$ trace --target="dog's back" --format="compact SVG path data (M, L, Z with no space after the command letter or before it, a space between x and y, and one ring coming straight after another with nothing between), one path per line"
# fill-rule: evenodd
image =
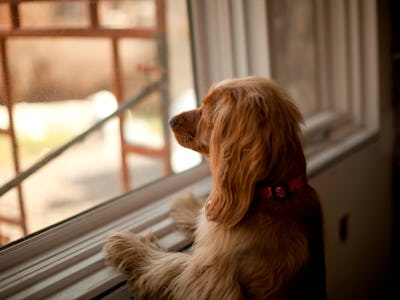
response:
M326 299L325 268L323 235L322 228L322 214L319 199L315 191L310 186L306 186L284 200L266 199L256 199L252 204L247 214L234 230L238 232L238 238L242 238L242 244L239 248L242 253L238 258L240 262L239 279L245 299L260 299L264 297L270 299Z

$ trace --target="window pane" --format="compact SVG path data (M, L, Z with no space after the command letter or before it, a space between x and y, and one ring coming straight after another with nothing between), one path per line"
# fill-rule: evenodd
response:
M11 26L11 20L9 12L9 8L8 5L4 4L0 4L0 29L10 28L9 27Z
M155 2L152 0L138 0L134 1L130 0L104 0L99 2L99 7L101 24L105 27L116 28L143 27L150 27L155 26L156 21L155 14Z
M14 167L12 159L12 157L11 138L7 135L3 134L5 135L0 135L0 150L1 148L0 155L0 186L4 184L9 180L15 175ZM3 112L5 112L4 106L0 106L0 118L4 116Z
M8 219L12 219L17 220L20 218L20 214L18 202L14 199L18 199L18 195L16 187L9 192L5 195L0 198L1 210L1 217L5 217ZM15 226L11 224L4 222L2 218L0 218L1 222L0 223L0 245L2 245L22 237L23 236L23 232L19 226Z
M52 2L44 1L37 1L33 2L21 3L19 9L22 27L63 27L67 26L78 27L84 26L88 24L86 17L88 13L85 1L56 1Z
M65 100L81 100L93 93L102 89L111 90L111 78L110 43L104 39L46 38L38 38L30 37L8 39L8 48L14 103L55 103Z
M29 177L22 185L29 232L34 232L83 211L124 192L122 161L126 161L129 188L137 188L172 172L180 172L200 162L200 156L189 150L185 150L171 140L172 150L168 159L172 165L172 169L166 170L165 156L159 155L166 144L164 134L169 128L166 121L171 115L163 116L161 101L165 96L171 114L194 108L196 103L193 85L188 18L185 0L165 0L166 36L135 37L129 29L142 25L150 29L155 25L155 1L100 1L98 6L99 22L104 28L91 37L89 27L83 36L75 36L86 29L73 31L74 36L67 37L69 31L60 32L64 35L48 37L32 34L28 37L7 37L6 44L10 72L14 114L14 125L18 138L21 167L23 171L115 110L119 103L133 99L146 87L159 80L166 80L168 88L164 95L158 89L141 99L123 114L124 119L114 118ZM64 27L89 24L85 18L74 24L63 23L64 13L74 13L76 8L66 6L61 9L55 1L45 1L40 6L50 17L40 23L22 21L23 28L57 28L62 23ZM14 214L10 207L17 207L17 193L10 191L0 198L0 212ZM0 151L0 174L8 174L13 157ZM12 240L19 237L14 233L21 230L11 230L12 224L0 224L0 234ZM139 5L141 9L134 22L114 16L126 13ZM89 18L87 13L88 1L79 1L84 17ZM30 7L28 2L22 5L21 16L30 15ZM142 148L137 151L126 150L132 145L152 150L143 154ZM117 38L111 36L115 27L128 29L117 33ZM10 146L6 136L1 136L0 145ZM1 106L1 116L5 115L5 107ZM121 135L125 144L121 148ZM9 174L1 184L10 179ZM118 23L106 23L111 19ZM7 122L2 118L0 125Z
M299 0L295 1L287 0L268 0L268 12L270 35L272 77L288 89L291 95L297 102L303 114L306 116L313 114L319 107L319 97L317 88L318 84L317 80L318 76L317 71L317 46L315 26L316 22L315 17L315 8L313 0Z

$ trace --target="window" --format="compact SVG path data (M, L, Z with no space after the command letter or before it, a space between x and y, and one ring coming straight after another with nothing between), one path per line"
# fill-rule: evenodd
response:
M224 78L251 75L259 75L276 80L286 88L302 112L305 119L305 124L303 132L310 171L317 170L323 165L377 132L379 126L377 100L377 48L371 46L376 32L375 17L367 22L366 14L374 14L373 4L362 1L323 1L305 0L293 2L289 1L267 0L269 1L220 1L216 3L207 2L202 4L191 1L192 10L199 13L193 14L194 42L196 51L195 62L197 73L199 94L203 94L211 83L216 82Z
M180 172L200 163L200 156L179 146L174 140L170 140L168 121L170 115L196 106L191 63L188 18L184 0L161 1L151 0L121 1L79 1L12 1L0 6L0 17L3 60L5 64L1 70L0 107L0 157L0 186L10 182L18 172L25 172L36 166L50 155L112 113L118 105L130 100L135 102L121 116L112 119L99 129L87 135L84 141L77 143L33 173L17 187L2 195L0 201L0 228L1 244L13 241L28 233L32 233L68 218L129 190L142 186L173 172ZM146 88L159 81L158 86L144 96L137 98ZM12 130L8 118L10 109L13 115Z
M372 1L354 1L336 0L314 1L308 0L296 1L296 6L288 5L289 1L270 0L266 1L251 0L241 1L200 1L188 1L191 24L191 38L193 53L195 88L199 95L203 95L212 83L227 77L253 75L260 75L282 81L289 89L305 116L304 136L307 153L309 171L311 175L327 164L373 137L379 129L378 104L376 3ZM0 274L0 294L20 298L60 298L67 295L71 298L85 297L91 298L123 284L123 277L109 269L104 267L100 250L105 237L110 231L129 230L140 233L151 229L168 248L177 249L185 245L187 241L175 231L172 221L168 216L169 202L178 195L190 191L198 195L206 195L212 184L207 166L202 164L186 172L164 178L102 204L86 212L19 243L11 245L0 252L0 264L3 270ZM293 70L296 59L308 64L306 69ZM282 52L293 57L285 59ZM298 28L293 29L293 21Z

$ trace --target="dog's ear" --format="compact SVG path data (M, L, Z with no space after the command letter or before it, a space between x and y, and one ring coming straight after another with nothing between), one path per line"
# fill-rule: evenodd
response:
M211 133L209 158L214 181L214 187L206 205L206 214L208 219L230 227L236 225L246 213L252 200L256 182L261 176L261 172L268 172L266 159L269 155L267 143L264 138L267 128L264 127L262 113L258 108L252 107L251 102L246 103L245 99L236 99L244 95L237 95L232 91L225 91L218 101L214 113L214 126Z
M282 166L286 156L292 155L286 152L290 148L302 151L299 147L299 124L301 116L287 94L271 83L270 85L256 88L240 87L230 88L219 94L214 113L213 127L210 140L210 164L213 176L214 186L206 205L206 214L209 220L218 222L229 227L236 225L244 216L248 210L253 197L256 183L266 178ZM292 143L297 144L292 147Z

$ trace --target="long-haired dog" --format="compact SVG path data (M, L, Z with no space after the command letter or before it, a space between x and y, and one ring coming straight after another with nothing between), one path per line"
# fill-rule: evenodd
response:
M224 80L210 89L200 108L179 114L169 121L178 143L208 156L214 185L204 205L195 198L190 196L179 200L173 205L172 212L178 227L194 237L193 247L187 252L171 253L160 248L151 236L141 237L128 232L115 234L109 237L105 245L106 262L127 275L129 287L145 297L182 300L187 299L325 299L325 270L322 228L322 216L320 204L317 194L307 183L305 158L303 153L300 136L301 115L285 91L272 81L259 77Z

